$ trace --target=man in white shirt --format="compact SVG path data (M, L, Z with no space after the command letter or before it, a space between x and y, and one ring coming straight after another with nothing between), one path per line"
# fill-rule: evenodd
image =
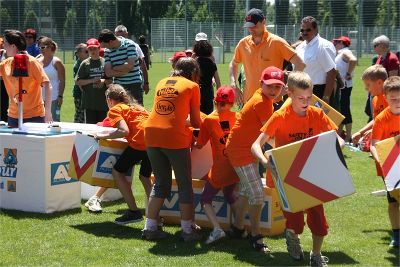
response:
M320 98L329 103L334 94L333 93L335 88L336 68L335 62L336 52L334 45L329 41L321 37L318 32L318 27L316 19L310 16L304 17L301 22L301 35L304 41L296 48L297 55L303 60L306 65L304 70L311 78L314 86L313 89L313 93Z

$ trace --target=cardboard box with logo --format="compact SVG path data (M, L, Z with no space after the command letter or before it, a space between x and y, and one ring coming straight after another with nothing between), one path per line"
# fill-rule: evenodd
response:
M74 177L81 181L91 185L112 188L117 188L116 184L112 176L112 169L119 157L128 145L128 144L124 139L112 140L100 140L98 143L93 137L77 133L73 147L68 174L72 177ZM132 169L125 175L128 180L132 180Z

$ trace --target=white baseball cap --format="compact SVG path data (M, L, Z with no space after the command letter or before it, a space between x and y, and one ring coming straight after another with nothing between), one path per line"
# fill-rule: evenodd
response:
M195 39L195 41L207 41L208 39L207 34L203 32L199 32L201 33L197 33Z

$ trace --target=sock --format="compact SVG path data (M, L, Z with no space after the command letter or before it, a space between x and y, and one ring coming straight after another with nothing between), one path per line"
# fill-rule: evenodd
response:
M144 230L154 231L157 230L158 224L157 220L152 219L148 218L147 217Z
M189 234L192 233L192 229L191 224L192 226L192 221L190 220L181 220L181 225L182 231Z
M399 240L399 236L400 238L399 233L400 229L392 229L393 233L393 239L398 240Z
M310 251L310 256L321 255L321 253L315 253L312 251Z

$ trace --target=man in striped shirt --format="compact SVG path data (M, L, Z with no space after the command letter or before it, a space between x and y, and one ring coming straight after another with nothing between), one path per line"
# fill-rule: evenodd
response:
M113 83L119 84L125 88L138 102L139 104L143 105L143 100L142 77L140 71L140 63L138 53L135 45L133 41L122 37L116 37L114 33L111 30L105 29L100 32L98 39L102 47L105 47L105 64L104 68L106 77L113 77Z

